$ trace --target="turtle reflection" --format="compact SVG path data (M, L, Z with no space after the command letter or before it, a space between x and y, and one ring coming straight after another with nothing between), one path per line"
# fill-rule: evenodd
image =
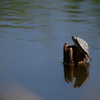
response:
M85 84L89 81L89 76L90 78L89 73L90 66L88 63L87 66L81 65L77 65L73 67L70 65L64 65L64 74L65 80L67 83L71 83L69 82L73 83L74 77L76 78L74 85L74 88L79 87L80 87Z

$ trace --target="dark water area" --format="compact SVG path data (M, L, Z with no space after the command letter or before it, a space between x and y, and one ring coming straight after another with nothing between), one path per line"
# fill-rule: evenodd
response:
M79 100L100 100L100 66L100 10L100 0L0 0L0 84L4 83L9 87L12 86L17 88L17 91L21 91L20 88L24 88L28 91L34 94L35 93L40 99L33 98L36 100L68 100L66 99L74 100L72 99ZM74 76L70 76L73 78L72 84L71 82L67 83L65 76L65 72L67 76L68 75L72 75L73 69L67 69L62 65L63 57L63 46L66 41L71 45L73 45L73 42L71 38L72 35L77 37L81 37L88 42L91 60L90 64L89 69L74 69L75 74ZM84 84L80 83L79 87L75 86L76 77L78 79L81 74L83 75L81 81L85 81ZM1 85L0 90L0 99L5 97L1 95L7 90L4 91L5 84L3 84L4 86ZM29 98L26 100L33 100L33 99ZM23 96L29 97L26 94ZM10 83L15 85L8 85ZM15 100L20 100L20 99L13 99ZM4 100L9 100L5 98ZM25 100L26 99L21 99L21 100Z

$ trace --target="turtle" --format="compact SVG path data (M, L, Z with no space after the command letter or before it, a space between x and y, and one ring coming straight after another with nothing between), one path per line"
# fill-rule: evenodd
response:
M88 57L87 56L89 53L89 47L86 41L78 37L72 36L72 39L75 45L80 51L84 56L85 54L86 60L85 62L88 63L89 61Z

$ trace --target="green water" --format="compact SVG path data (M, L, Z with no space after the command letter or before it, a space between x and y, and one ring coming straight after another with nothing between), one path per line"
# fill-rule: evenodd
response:
M0 84L4 82L9 83L9 82L18 84L22 87L29 91L29 92L37 94L42 100L68 100L66 99L74 100L72 99L79 100L95 100L93 99L100 100L100 77L99 79L100 74L99 70L100 60L100 1L98 0L20 0L0 0ZM88 81L83 85L79 87L75 88L75 78L82 74L77 74L77 69L75 69L75 74L73 78L73 83L67 83L65 80L65 72L70 73L70 70L65 71L62 63L63 59L63 46L66 41L71 45L73 45L73 41L71 39L72 34L74 36L80 37L86 40L89 45L90 57L91 57L90 68L86 74L85 70L87 69L80 70L80 73L83 73L84 78L88 76ZM3 89L0 89L0 98L2 98L2 93ZM30 100L32 99L27 99Z

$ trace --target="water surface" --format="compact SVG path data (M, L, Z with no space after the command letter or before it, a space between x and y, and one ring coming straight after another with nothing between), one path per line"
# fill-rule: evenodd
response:
M82 100L95 100L93 99L100 100L100 80L99 78L100 74L99 70L100 70L100 41L100 0L41 0L21 0L23 1L15 0L1 0L0 3L0 83L7 81L12 81L17 83L28 90L37 95L44 100L64 100L68 99L73 100L73 99ZM64 75L64 67L62 63L63 59L63 46L66 41L71 45L73 44L71 37L72 35L80 37L87 41L88 45L89 44L91 60L90 64L90 68L88 72L89 79L87 83L79 87L75 88L74 86L75 80L75 76L73 82L74 83L66 83Z

